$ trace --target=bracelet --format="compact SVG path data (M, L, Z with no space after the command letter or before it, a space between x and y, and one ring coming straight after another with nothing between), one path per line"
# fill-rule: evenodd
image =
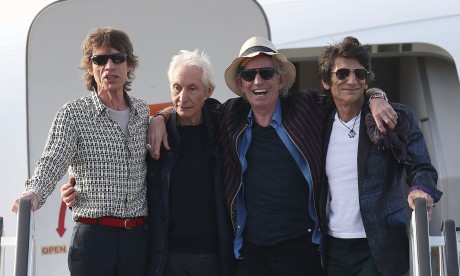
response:
M375 98L380 98L386 101L387 103L388 101L388 99L385 92L379 90L379 91L374 92L373 94L369 96L368 104L370 107L371 100Z
M160 116L164 118L164 122L167 122L166 116L163 114L159 112L157 112L157 114L153 117L157 117Z

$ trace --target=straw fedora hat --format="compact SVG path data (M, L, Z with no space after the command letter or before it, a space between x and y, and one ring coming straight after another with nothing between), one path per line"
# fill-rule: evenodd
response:
M273 43L267 39L262 37L255 36L248 39L242 46L240 50L239 57L235 58L231 64L227 68L224 75L227 86L236 94L241 97L243 91L239 91L238 86L235 80L239 71L240 66L244 59L254 57L260 54L268 55L276 59L280 62L282 66L287 72L287 80L286 84L289 89L295 81L296 73L296 69L294 65L290 62L289 62L285 56L277 51Z

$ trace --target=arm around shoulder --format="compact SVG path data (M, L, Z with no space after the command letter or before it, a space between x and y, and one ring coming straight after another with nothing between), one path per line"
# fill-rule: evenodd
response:
M157 161L160 157L160 150L162 145L168 150L170 150L167 134L166 127L166 122L169 120L174 109L172 106L171 106L159 111L158 111L156 115L151 118L150 120L147 137L147 143L149 152L152 157Z

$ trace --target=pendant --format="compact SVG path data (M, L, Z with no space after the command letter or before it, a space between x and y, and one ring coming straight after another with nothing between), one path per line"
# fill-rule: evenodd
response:
M356 134L353 129L351 130L350 131L348 135L350 138L351 138L355 137Z

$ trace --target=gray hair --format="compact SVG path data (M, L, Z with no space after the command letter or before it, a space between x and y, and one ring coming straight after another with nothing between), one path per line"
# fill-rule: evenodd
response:
M197 48L193 51L183 50L179 51L179 54L173 56L169 66L168 73L167 71L169 82L172 82L174 72L177 67L181 65L188 66L196 66L202 70L202 81L204 85L208 88L215 88L215 84L214 80L213 71L209 56L203 51L200 52Z

